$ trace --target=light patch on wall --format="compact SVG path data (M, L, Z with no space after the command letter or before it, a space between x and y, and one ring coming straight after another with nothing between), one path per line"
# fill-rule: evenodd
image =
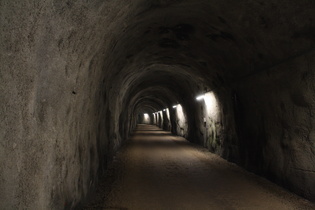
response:
M204 140L203 145L212 151L215 151L219 153L220 153L220 149L222 144L220 137L221 130L220 123L220 113L219 104L214 93L212 92L206 92L200 100L201 103L205 102L204 103L205 108L203 113L202 114L202 120L199 122L204 126L200 126L200 133L202 133Z
M204 95L204 99L206 107L207 112L207 116L215 120L219 119L218 118L219 109L217 100L213 92L209 92Z
M176 117L177 121L176 119L177 127L177 133L178 135L185 136L185 135L187 132L188 127L187 120L182 107L179 103L175 109L176 109Z
M150 118L149 114L145 113L142 115L144 116L143 121L145 124L150 124Z
M168 108L166 108L166 115L168 119L169 121L170 119L170 113Z
M159 118L159 127L162 127L164 119L163 116L163 111L162 110L158 112Z

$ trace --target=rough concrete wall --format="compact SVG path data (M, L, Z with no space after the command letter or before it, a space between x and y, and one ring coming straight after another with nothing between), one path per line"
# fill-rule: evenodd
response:
M217 101L219 105L220 121L219 121L221 126L220 131L220 136L221 144L216 146L220 146L218 151L214 151L215 153L232 162L239 164L241 164L240 144L239 143L240 134L239 129L238 119L242 118L237 111L235 111L238 107L235 102L236 100L235 92L229 89L222 89L220 90L216 90Z
M96 175L136 125L135 111L146 103L155 111L175 103L180 103L185 107L187 122L180 126L190 141L211 146L212 150L226 158L264 172L269 171L272 177L281 177L288 159L296 169L289 173L287 183L293 183L291 188L313 196L312 189L300 190L297 183L307 180L300 186L312 185L309 177L313 170L311 166L297 167L314 158L311 147L304 148L310 156L306 162L301 160L307 156L295 151L307 143L296 144L301 135L312 139L312 129L302 123L312 115L313 104L306 106L304 102L310 99L301 93L280 89L284 87L293 89L289 84L283 85L282 78L288 82L292 78L299 90L306 90L305 84L298 85L298 77L287 75L271 76L274 80L269 87L269 76L253 77L243 84L233 83L235 79L248 74L255 74L260 70L304 51L314 45L314 1L283 2L279 1L261 3L257 1L245 0L240 3L236 1L194 0L177 1L115 0L68 1L0 0L1 13L0 40L1 51L0 114L1 120L0 143L0 205L12 208L55 209L74 207L82 200L97 181ZM197 102L192 102L201 85L205 85L216 90L222 116L223 125L220 134L224 140L220 151L217 139L216 120L206 119L212 130L206 135L201 134L204 112L198 109ZM295 140L273 149L270 142L287 138ZM258 106L265 115L261 118L253 101L257 95L261 96ZM269 164L272 155L279 151L285 151L278 160ZM303 62L310 63L301 59L287 65L292 68L296 65L306 68ZM161 113L157 124L162 128L166 118ZM273 99L267 100L265 85L272 93ZM276 104L282 97L290 106ZM271 125L281 120L283 128ZM276 119L276 108L284 115ZM294 128L297 118L302 127ZM272 83L281 94L274 93ZM291 149L278 149L284 147Z
M199 124L198 128L202 136L201 144L212 152L222 155L222 145L224 140L224 136L221 132L223 123L222 119L222 115L220 107L219 102L214 92L206 92L203 97L199 102L200 109Z
M187 137L188 135L188 125L187 118L182 106L179 103L175 109L175 116L176 128L176 134L180 136Z
M170 117L169 108L164 108L162 114L163 112L163 120L164 118L163 123L163 129L167 131L171 131L171 126Z
M153 113L153 125L157 125L157 117L156 113Z
M164 119L162 111L159 111L158 114L158 120L159 118L158 122L158 126L161 128L163 128L163 125Z
M315 122L314 118L315 108L315 63L314 59L315 55L315 50L306 54L287 61L270 69L248 77L241 80L234 84L237 100L237 104L236 115L242 116L236 120L236 125L240 131L240 140L239 145L242 163L245 167L254 171L265 175L286 187L301 195L315 202Z
M101 1L85 2L81 1L75 3L63 1L10 1L0 1L1 27L1 39L0 106L1 126L0 137L0 206L6 209L57 209L70 208L75 206L86 197L97 181L97 175L106 162L106 157L110 155L112 146L108 141L110 130L109 122L113 114L110 110L105 87L104 54L112 44L109 35L105 40L107 30L114 34L114 29L111 24L114 17L117 22L124 13L116 13L123 8L115 1L116 8L108 0L106 6Z

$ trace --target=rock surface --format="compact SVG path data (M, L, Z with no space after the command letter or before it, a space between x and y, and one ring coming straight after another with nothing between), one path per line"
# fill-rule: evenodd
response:
M84 201L93 190L116 151L135 127L139 113L152 113L180 103L187 120L182 129L176 125L175 113L170 110L170 122L164 121L161 126L186 137L189 141L206 146L211 151L252 171L263 175L315 202L314 181L315 161L314 110L314 54L315 2L310 0L294 1L279 0L268 2L253 0L230 1L200 0L109 0L105 1L95 0L61 1L57 0L37 1L0 0L0 155L0 205L8 209L64 209L74 208ZM214 119L207 117L206 104L195 101L196 96L211 91L215 94L218 105L218 116Z

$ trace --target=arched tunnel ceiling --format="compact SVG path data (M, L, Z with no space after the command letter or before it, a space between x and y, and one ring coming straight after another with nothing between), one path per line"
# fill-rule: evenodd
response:
M140 98L135 102L134 103L133 109L135 110L139 110L140 109L144 106L151 107L152 110L150 111L154 112L158 111L166 107L168 105L165 103L165 99L167 99L163 97L159 97L145 96L147 97L142 97ZM136 114L136 111L135 112Z
M144 72L136 77L136 79L131 82L125 82L124 84L127 86L126 89L124 101L128 104L131 100L130 97L136 96L136 94L141 92L141 96L145 96L144 90L148 92L149 90L153 95L155 90L156 92L155 96L163 95L167 96L170 103L173 103L185 97L185 95L194 94L197 88L196 84L198 84L198 80L191 75L190 77L187 75L183 75L183 70L178 68L176 69L170 67L168 70L162 71L157 70L157 71L152 70Z
M111 57L110 62L106 68L110 70L109 77L122 98L126 99L125 94L133 94L126 97L133 97L137 91L150 86L168 86L174 91L178 92L191 89L195 84L205 84L210 88L215 88L228 86L234 81L255 73L306 51L314 47L315 22L311 19L315 1L300 1L295 3L283 1L266 2L262 1L239 1L179 0L167 1L157 0L155 1L138 1L133 3L137 9L134 14L131 12L123 30L118 33ZM180 88L172 87L176 82L181 84ZM164 81L162 78L164 74L168 74ZM174 84L167 84L171 79ZM172 74L174 78L167 78Z
M276 0L272 1L254 0L100 0L64 1L58 0L34 1L0 0L0 45L1 51L0 90L1 139L0 188L0 205L13 209L25 208L34 209L54 209L71 208L85 197L101 171L136 125L134 116L138 110L157 111L177 103L181 103L180 109L187 112L187 140L202 140L204 121L203 115L207 110L193 98L200 93L216 89L224 123L216 125L222 128L222 145L226 150L217 151L229 160L242 161L269 174L269 170L279 178L279 183L292 182L292 188L314 200L314 177L309 175L309 169L314 170L314 134L313 116L314 102L314 53L309 51L315 47L315 0ZM233 85L235 81L258 72L262 73L257 76ZM236 100L240 99L244 109L234 110ZM301 146L297 152L296 142L300 142Z
M177 101L177 95L169 90L170 89L159 87L152 87L145 89L136 93L134 97L126 104L130 104L134 111L141 109L142 105L149 105L151 106L153 110L152 111L154 112L159 111L168 107L172 104L176 103Z
M127 109L128 106L135 107L134 109L137 110L139 105L144 101L148 103L156 103L156 107L154 111L157 111L185 101L187 102L184 104L190 104L191 98L193 98L200 88L198 85L200 81L192 75L191 76L184 74L185 70L179 68L175 69L170 66L164 70L156 70L146 71L138 75L136 79L131 82L126 82L124 83L127 87L124 95L123 102Z
M136 4L140 11L128 20L126 28L120 34L116 45L113 51L115 69L113 73L113 78L122 77L130 72L149 71L152 64L163 64L178 67L185 66L189 73L203 78L214 87L234 80L268 67L314 47L314 30L308 30L315 28L313 20L309 18L313 12L315 2L306 0L288 4L286 1L267 2L261 1L190 1L173 1L140 1Z

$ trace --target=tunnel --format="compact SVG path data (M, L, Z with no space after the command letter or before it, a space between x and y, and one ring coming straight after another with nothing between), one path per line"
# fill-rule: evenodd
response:
M193 144L200 145L212 153L276 184L310 201L315 202L315 4L312 0L289 1L231 0L105 0L57 0L37 1L0 0L1 69L0 74L0 205L5 209L74 209L86 203L119 150L130 138L138 124L154 125L177 136L181 136Z

